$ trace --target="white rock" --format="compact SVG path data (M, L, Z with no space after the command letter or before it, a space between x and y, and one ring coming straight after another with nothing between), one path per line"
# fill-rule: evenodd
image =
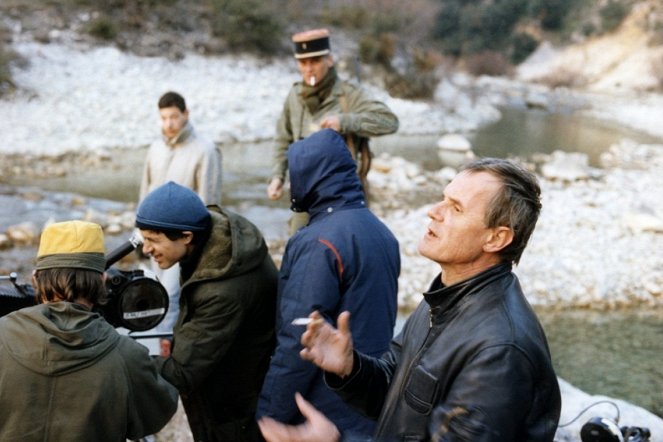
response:
M622 222L626 228L633 232L637 233L646 232L663 233L663 220L654 215L645 213L627 213L622 217Z
M590 172L588 162L588 156L583 153L568 153L557 150L551 156L551 160L541 167L541 171L544 177L549 179L565 181L575 181L590 178Z
M618 426L626 426L645 427L649 429L652 435L651 441L654 442L663 440L663 419L642 408L621 400L599 395L593 396L583 392L562 379L558 379L562 396L562 407L560 419L560 426L568 423L580 415L584 409L591 406L587 412L574 422L557 430L555 440L559 442L566 441L576 442L580 440L580 432L583 425L593 417L603 417L615 421L619 415Z

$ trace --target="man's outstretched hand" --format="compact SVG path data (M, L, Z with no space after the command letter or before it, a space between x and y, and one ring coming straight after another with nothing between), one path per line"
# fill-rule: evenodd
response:
M286 425L268 417L261 418L258 423L263 436L267 442L338 442L340 439L340 434L336 426L298 393L295 396L298 408L306 420L304 423L296 426Z
M301 338L301 342L304 347L300 354L303 359L310 361L324 370L335 374L340 377L346 377L352 372L353 364L353 346L349 323L350 313L346 311L340 314L337 320L338 330L323 320L319 312L315 311L308 316L313 320L308 325Z

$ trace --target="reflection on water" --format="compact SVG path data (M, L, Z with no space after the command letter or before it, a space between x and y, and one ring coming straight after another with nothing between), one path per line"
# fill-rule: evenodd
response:
M641 143L652 143L661 141L651 136L625 128L608 124L592 119L571 114L553 114L540 110L527 111L512 109L503 109L501 120L480 130L469 138L477 155L503 157L516 156L528 158L537 153L551 153L556 150L586 153L591 166L598 167L600 154L625 137Z
M617 312L598 312L578 311L552 312L538 311L539 316L548 337L554 365L558 375L588 393L604 395L627 400L663 417L663 323L663 312L639 311Z

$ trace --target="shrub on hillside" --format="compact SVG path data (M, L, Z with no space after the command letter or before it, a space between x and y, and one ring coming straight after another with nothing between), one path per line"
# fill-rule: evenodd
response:
M462 0L444 0L442 4L432 31L433 36L441 45L445 53L456 56L464 56L481 53L488 51L494 51L506 54L513 52L513 37L519 23L530 20L533 13L545 17L545 7L550 0L537 0L538 7L531 6L532 0L484 0L473 2ZM517 49L516 57L521 57L526 47L524 40L520 41L521 45Z
M538 80L538 82L554 89L559 88L568 88L579 87L585 85L587 81L585 77L579 72L573 69L562 67L564 68L559 68Z
M356 4L352 4L350 5L341 5L338 7L325 7L322 11L320 19L321 23L346 29L362 29L370 19L369 11L365 8Z
M384 33L375 38L369 35L362 37L359 43L359 55L362 62L370 64L378 64L389 68L396 51L396 37L392 34L388 33Z
M406 99L428 99L432 97L439 80L435 76L433 72L422 73L410 68L404 75L393 71L386 75L385 86L391 96Z
M471 74L475 76L487 75L488 76L496 76L509 75L511 67L507 60L501 53L494 51L486 51L468 56L465 61L465 69Z
M13 89L14 85L11 74L10 65L11 58L4 47L0 47L0 96L4 95L7 91Z
M259 0L209 0L212 11L212 31L215 36L223 38L233 51L241 51L245 50L265 54L272 54L283 49L282 39L284 35L284 27L277 13L270 9L270 4Z
M117 27L113 21L109 18L105 16L101 16L89 22L85 29L87 33L96 38L101 40L112 41L117 37L118 33Z
M529 5L529 15L536 18L540 21L542 28L548 30L558 30L562 28L565 19L573 6L573 0L532 0Z
M511 41L511 46L510 61L515 64L518 64L525 60L538 46L539 42L534 37L527 33L519 33L512 36Z
M618 0L611 0L604 6L599 11L602 23L602 27L605 32L610 32L616 29L630 11L630 6Z
M15 84L12 77L11 69L11 65L21 60L18 54L14 52L6 42L10 40L5 38L7 30L0 25L0 96L1 96L15 88Z

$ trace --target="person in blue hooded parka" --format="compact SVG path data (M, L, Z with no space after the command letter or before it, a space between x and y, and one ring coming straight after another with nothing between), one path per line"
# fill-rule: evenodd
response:
M297 391L334 422L345 434L370 435L374 428L374 422L354 411L326 386L320 369L300 357L300 336L306 328L293 322L296 318L304 318L317 309L332 325L342 311L350 311L353 319L351 331L355 348L376 357L388 350L395 323L397 307L397 282L400 271L399 245L393 234L367 207L354 161L341 135L330 129L325 129L291 145L288 150L288 159L291 188L291 209L296 212L309 212L310 221L288 240L279 274L276 329L278 342L260 396L257 417L268 416L285 423L295 424L303 421L294 399Z

